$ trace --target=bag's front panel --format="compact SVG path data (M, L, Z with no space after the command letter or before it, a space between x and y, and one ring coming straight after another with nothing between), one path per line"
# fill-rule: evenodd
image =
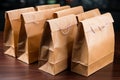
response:
M73 43L73 41L75 33L74 34L75 30L74 32L75 29L73 28L76 28L76 25L72 26L69 27L69 28L57 31L53 32L52 35L53 42L54 46L54 54L56 54L55 58L56 60L54 61L59 61L63 59L68 58L68 53L71 55Z
M112 21L109 21L109 17L108 19L106 15L102 16L101 15L101 19L100 17L98 18L91 19L87 21L87 20L83 23L84 27L85 33L86 38L89 50L89 64L91 64L95 62L105 56L111 53L114 53L114 35ZM100 57L97 57L98 56Z
M34 24L34 22L29 24L29 23L24 25L27 27L25 27L26 29L27 36L29 43L29 49L30 53L31 53L37 50L38 51L40 45L41 39L42 36L45 23L45 20L43 20L39 21L37 23L37 20Z

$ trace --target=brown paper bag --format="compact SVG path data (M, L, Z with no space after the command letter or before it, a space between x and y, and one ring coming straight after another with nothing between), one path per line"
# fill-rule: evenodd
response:
M22 26L20 30L19 40L18 44L19 42L18 49L18 54L17 52L18 59L28 64L32 63L38 60L38 50L40 42L40 36L43 31L43 27L45 23L45 19L43 15L44 14L41 14L37 12L32 12L28 13L24 13L23 12L22 17L24 21L24 22L21 23L25 26Z
M114 38L113 23L113 19L110 13L107 13L99 16L84 20L80 22L78 27L80 28L79 31L79 35L77 39L76 37L75 43L73 48L72 61L72 65L71 69L72 71L85 76L88 76L100 69L112 62L113 62L114 48Z
M43 5L37 6L35 7L37 11L45 9L56 8L56 7L60 7L60 4L53 4L49 5Z
M22 22L24 26L21 29L20 36L19 34L20 40L19 38L18 53L18 59L28 64L32 63L36 61L38 61L38 56L40 45L41 39L43 32L45 26L46 26L45 22L46 24L46 20L54 18L53 14L55 11L62 10L67 8L71 8L68 6L64 6L62 7L61 7L50 9L38 11L34 12L24 13L22 15L24 22Z
M71 14L75 14L76 15L81 13L84 12L83 7L82 6L78 6L76 7L75 7L68 9L63 10L55 12L54 15L56 18L64 16Z
M32 7L28 7L30 8L26 8L18 9L14 10L6 11L5 16L5 22L4 37L4 48L5 52L4 53L14 57L18 57L16 56L18 41L19 37L18 36L20 31L21 23L21 17L20 19L21 13L29 12L34 11L36 10Z
M39 69L49 73L53 75L55 75L66 69L68 66L68 59L71 58L71 52L73 44L73 40L76 33L77 27L77 23L76 16L74 15L70 15L66 16L59 18L51 20L48 20L49 26L46 26L46 27L43 34L42 41L41 41L42 43L40 49L40 56L39 61L40 67Z

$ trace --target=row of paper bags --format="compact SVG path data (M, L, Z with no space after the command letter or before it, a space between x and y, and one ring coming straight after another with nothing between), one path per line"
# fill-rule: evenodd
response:
M5 15L5 19L4 40L4 48L5 52L4 53L14 57L28 64L38 61L40 70L47 72L53 75L55 75L61 72L69 67L72 71L85 76L88 76L107 65L112 62L113 62L114 52L114 36L113 23L113 19L110 13L101 14L99 10L95 9L85 12L84 11L82 6L78 6L76 7L70 8L70 6L61 6L61 8L59 4L55 4L51 5L48 5L36 6L36 8L31 7L6 11Z

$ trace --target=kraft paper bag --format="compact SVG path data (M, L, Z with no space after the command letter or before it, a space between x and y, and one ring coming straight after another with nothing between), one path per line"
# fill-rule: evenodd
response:
M50 25L45 27L41 43L40 49L39 66L40 66L39 69L53 75L55 75L61 72L67 68L69 63L70 63L69 61L71 57L72 50L74 37L76 34L77 27L77 23L76 16L72 14L73 15L68 15L63 17L50 20L48 20L48 24L46 25Z
M18 59L28 64L38 61L38 58L39 54L38 56L40 45L41 39L43 32L44 28L46 25L46 20L48 20L54 18L53 13L56 11L66 9L66 8L70 8L70 6L65 6L61 7L50 9L43 10L34 12L24 13L23 12L22 17L24 21L22 22L24 26L21 28L19 38L20 36L19 40L18 51L17 56L18 54Z
M35 7L37 11L45 9L49 9L53 8L60 7L60 4L53 4L49 5L43 5L37 6Z
M19 37L18 37L20 30L21 25L22 27L21 22L21 13L30 12L31 12L36 10L32 7L28 7L30 8L25 8L12 10L8 11L5 12L5 21L4 36L4 53L14 57L17 57L17 54L16 56L18 41Z
M43 27L45 23L45 19L43 15L44 14L41 14L37 12L31 12L29 13L23 13L22 16L23 20L22 24L25 25L21 27L19 37L20 37L19 40L18 45L19 43L18 48L17 56L19 56L16 58L28 64L38 61L38 50L40 42L41 34L43 31Z
M63 10L55 12L54 15L56 18L64 16L71 14L75 14L76 15L84 12L83 7L82 6L79 6L75 7L68 9Z
M101 15L91 18L84 20L79 22L79 35L76 39L74 44L72 56L72 62L71 71L72 71L85 76L88 76L92 74L98 70L111 63L112 61L113 63L114 49L114 36L113 23L113 19L110 13L106 13L102 15Z

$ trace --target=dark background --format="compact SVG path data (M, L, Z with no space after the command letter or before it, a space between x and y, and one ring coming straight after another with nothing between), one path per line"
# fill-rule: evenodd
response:
M15 9L27 7L33 6L46 4L59 3L62 5L60 6L67 5L71 5L69 6L73 7L81 5L84 7L85 11L96 8L99 8L102 13L109 12L111 13L115 22L114 23L114 28L115 32L120 31L120 9L119 5L120 7L119 3L120 5L120 0L73 0L73 1L69 3L64 0L0 0L0 31L3 31L4 29L4 19L5 21L4 16L5 11ZM49 2L52 1L54 2Z
M22 62L16 59L3 54L4 53L3 46L3 32L0 32L0 80L120 80L120 36L119 38L120 32L120 0L74 0L70 3L67 3L63 0L58 0L54 3L61 3L59 4L64 5L68 4L72 6L72 7L76 6L81 5L83 6L85 10L89 10L94 8L98 8L100 9L102 13L109 12L111 13L113 17L115 22L114 21L115 37L115 48L114 63L110 64L102 69L100 70L88 77L84 77L74 73L66 70L59 74L55 76L52 76L42 71L40 71L36 68L38 68L37 64L33 64L29 65L25 64ZM4 12L8 10L20 8L25 7L40 5L44 4L48 4L50 3L46 0L0 0L0 31L3 31L4 27Z

